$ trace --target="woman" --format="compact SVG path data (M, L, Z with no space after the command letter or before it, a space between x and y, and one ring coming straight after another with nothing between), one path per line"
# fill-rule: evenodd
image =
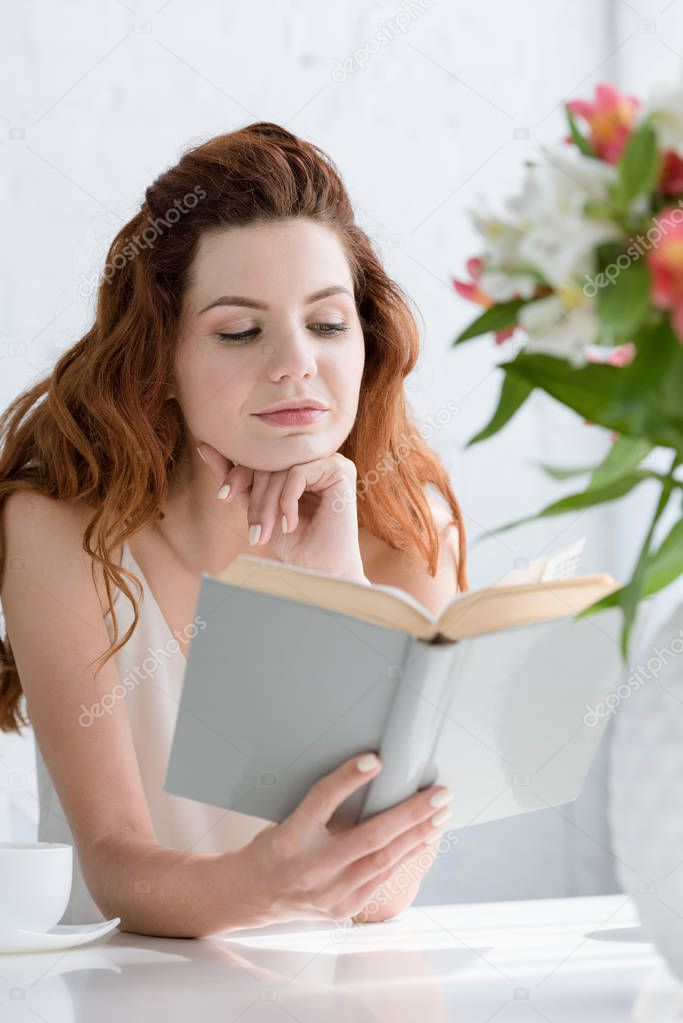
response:
M275 124L260 122L194 147L149 187L141 209L114 239L99 286L95 323L86 335L60 358L49 376L15 400L2 418L3 443L0 458L0 583L8 636L0 647L0 727L8 731L32 722L37 742L41 840L72 842L76 850L74 884L66 922L83 923L119 915L122 930L184 938L302 918L380 920L396 914L414 899L421 875L398 873L434 848L450 793L436 784L349 830L326 826L337 805L382 769L371 750L320 779L286 821L278 825L166 794L163 785L201 572L216 574L240 553L250 552L362 581L399 585L435 612L466 585L463 519L444 469L409 421L402 384L419 355L416 323L399 288L388 278L354 215L338 171L321 150ZM148 653L165 642L168 656L152 671L140 672ZM428 485L443 496L447 509L427 499ZM137 684L124 691L119 680L136 672ZM87 714L100 700L107 713ZM383 884L390 897L372 901Z

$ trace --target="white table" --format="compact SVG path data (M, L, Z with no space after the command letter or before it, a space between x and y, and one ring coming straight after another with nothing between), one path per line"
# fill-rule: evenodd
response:
M0 1021L27 1021L103 1023L198 1021L228 1023L320 1023L380 1021L483 1023L594 1021L676 1019L683 1008L683 990L650 944L642 939L633 905L625 895L582 898L439 906L412 907L390 922L337 928L318 922L246 930L199 940L156 939L117 931L90 946L65 952L18 956L0 955Z

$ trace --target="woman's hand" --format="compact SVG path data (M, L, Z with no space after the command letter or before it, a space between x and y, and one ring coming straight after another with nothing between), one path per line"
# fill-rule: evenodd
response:
M229 502L240 498L246 501L250 543L256 547L269 544L278 559L284 562L366 582L359 546L356 494L356 468L353 462L338 453L276 471L255 470L232 462L210 445L201 442L197 450L212 471L219 486L219 496Z
M316 782L292 813L280 824L268 825L243 847L225 854L231 869L237 872L242 913L256 926L299 919L346 919L362 912L379 888L395 874L400 863L431 848L440 835L444 817L443 805L452 795L445 786L432 785L388 809L344 830L331 831L328 824L338 806L357 789L375 777L381 768L379 759L367 754L346 761ZM396 913L402 908L398 897L393 908ZM438 794L436 806L431 800Z
M394 917L412 905L417 895L422 881L438 856L438 844L443 839L443 834L437 834L430 840L411 854L403 858L390 877L383 882L361 910L353 916L353 923L381 922Z

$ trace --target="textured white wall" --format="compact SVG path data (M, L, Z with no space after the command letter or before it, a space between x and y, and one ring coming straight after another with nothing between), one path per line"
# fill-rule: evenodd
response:
M414 300L424 323L424 353L407 389L417 418L428 417L455 399L460 414L432 440L449 469L466 517L469 539L560 494L533 465L539 461L581 463L599 458L605 439L542 397L532 400L501 436L465 452L463 443L490 417L500 384L494 343L483 340L453 351L448 342L473 313L451 290L450 275L460 275L477 242L465 212L484 195L498 201L519 182L523 161L565 132L561 103L570 96L589 95L600 80L620 81L635 90L647 87L653 72L672 78L680 66L681 5L601 0L481 1L476 5L355 0L334 8L311 1L239 4L201 0L130 4L39 1L4 12L0 67L0 205L4 244L0 253L0 404L3 408L84 332L93 314L82 284L99 271L112 236L138 206L146 186L189 142L262 119L275 120L326 149L341 169L363 226L381 246L388 268ZM540 896L612 890L614 883L604 822L604 761L600 756L577 806L470 829L423 883L421 902ZM605 511L539 524L487 541L471 551L469 574L473 586L507 572L516 557L532 558L584 534L589 537L582 569L626 572L650 495L643 494ZM0 838L32 835L37 814L30 734L21 741L0 737Z

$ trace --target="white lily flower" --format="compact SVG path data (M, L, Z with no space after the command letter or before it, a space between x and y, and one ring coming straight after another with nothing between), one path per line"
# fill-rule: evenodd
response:
M530 265L537 268L550 285L557 289L571 287L585 275L595 272L595 247L603 242L621 237L622 230L610 220L597 220L586 216L584 211L587 200L607 202L609 184L615 180L616 172L611 165L583 155L577 149L565 146L545 150L545 160L529 168L521 194L508 201L508 208L515 214L521 237L518 247L518 258L521 265Z
M482 201L479 209L470 212L474 224L484 241L484 250L482 254L483 270L480 283L483 291L496 302L507 301L518 295L530 298L536 290L537 280L535 276L524 272L520 265L519 245L523 235L517 225L491 212Z
M570 291L554 294L530 303L520 309L518 320L519 324L529 337L524 351L545 353L566 359L576 366L586 363L586 347L596 340L599 328L595 300L585 297L580 289Z
M530 298L535 292L540 278L556 289L572 289L587 275L595 272L595 248L603 242L621 238L622 229L609 220L598 220L585 216L586 201L608 202L610 184L617 178L614 167L602 161L584 156L578 149L564 145L545 148L543 161L529 167L520 193L506 201L507 215L498 216L483 206L472 213L473 221L485 243L481 287L497 303L516 297Z
M471 218L475 226L485 243L487 260L497 267L513 267L517 261L517 249L521 236L519 228L515 223L502 217L490 210L484 200L480 198L478 208L470 211Z
M482 290L493 299L495 303L505 302L517 297L528 298L532 297L536 290L537 282L535 278L521 273L510 273L495 269L485 269L482 273L480 282Z

